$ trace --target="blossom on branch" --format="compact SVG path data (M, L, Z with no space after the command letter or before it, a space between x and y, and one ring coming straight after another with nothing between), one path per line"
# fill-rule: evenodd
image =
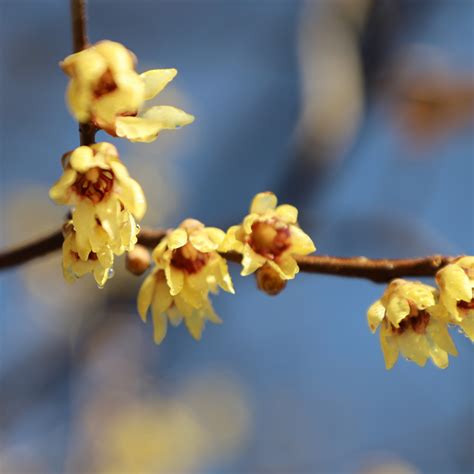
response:
M138 116L145 102L159 94L178 72L174 69L158 69L139 74L135 71L136 57L120 43L109 41L102 41L84 50L66 57L60 65L64 72L71 78L66 95L71 114L81 123L91 122L99 128L114 136L119 136L135 141L149 142L155 140L161 130L177 128L191 123L195 118L179 109L169 106L160 106L152 107L142 115Z
M63 254L63 275L67 282L72 282L77 278L81 277L88 273L92 273L98 286L102 287L110 276L114 258L113 253L109 246L105 245L99 248L94 251L90 250L85 258L81 258L77 244L76 233L73 228L71 221L65 227L65 236L62 248Z
M89 146L80 146L64 158L64 174L50 190L49 194L52 200L59 204L73 206L72 223L75 232L74 244L81 261L88 261L90 252L97 253L106 247L115 255L120 255L133 248L137 240L138 229L135 219L142 219L146 209L146 201L140 185L130 177L126 168L119 159L117 151L113 145L104 142Z
M216 293L219 287L228 292L234 293L232 281L230 277L225 259L219 255L217 251L225 236L224 232L218 228L206 227L199 221L192 219L185 219L176 230L170 230L154 250L152 256L157 268L145 279L138 296L138 310L144 322L149 307L151 306L154 325L155 342L160 343L166 334L168 320L173 324L178 325L183 317L190 334L196 339L200 339L206 319L219 324L221 319L215 314L209 299L209 292Z
M448 354L457 355L457 351L448 331L446 322L438 318L433 310L436 303L437 294L435 288L419 282L411 282L400 279L396 279L391 282L386 289L381 299L376 301L369 309L367 314L369 327L374 334L380 324L380 342L387 369L391 369L397 361L399 352L407 359L413 361L420 366L424 366L429 357L438 368L445 368L449 365Z
M471 341L474 341L474 257L471 256L461 257L461 258L439 270L436 275L436 281L440 289L439 305L437 307L438 314L452 324L458 325Z
M245 217L242 224L233 226L228 229L225 241L222 246L222 251L235 251L242 254L242 276L249 275L266 264L273 268L283 280L293 279L298 272L299 268L295 259L294 255L306 255L316 250L311 238L299 228L297 223L298 211L295 207L285 204L277 207L277 198L272 192L264 192L256 195L253 200L250 209L250 214Z

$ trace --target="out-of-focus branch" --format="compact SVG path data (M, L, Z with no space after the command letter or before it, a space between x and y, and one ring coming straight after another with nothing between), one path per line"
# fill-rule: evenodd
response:
M79 52L88 47L87 26L87 15L86 11L87 5L87 0L70 0L72 26L73 48L73 52ZM79 123L80 145L90 145L95 143L95 135L98 129L91 123Z
M337 276L367 279L379 283L384 283L398 277L432 277L439 269L453 261L456 257L436 255L409 259L371 259L364 257L340 257L319 255L295 257L302 272L324 274ZM50 235L5 251L0 252L0 270L17 266L60 249L63 241L62 231L56 231ZM138 243L148 248L154 248L166 234L166 230L157 230L142 228L138 236ZM242 255L234 252L222 253L227 260L239 263Z

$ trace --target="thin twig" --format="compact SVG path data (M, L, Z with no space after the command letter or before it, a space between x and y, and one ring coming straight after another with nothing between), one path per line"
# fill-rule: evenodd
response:
M81 51L89 46L87 34L87 0L70 0L72 26L73 50L76 53ZM90 145L95 143L95 137L97 130L96 126L91 123L79 123L80 145Z
M364 257L340 257L319 255L295 257L302 272L323 274L366 279L379 283L385 283L395 278L406 277L432 277L439 269L453 261L456 257L436 255L409 259L371 259ZM37 240L0 253L0 271L22 264L60 249L63 242L62 231L57 231L52 234ZM142 228L138 236L138 243L150 249L154 248L166 234L166 230L157 230ZM239 263L241 259L240 255L234 252L222 253L227 260Z

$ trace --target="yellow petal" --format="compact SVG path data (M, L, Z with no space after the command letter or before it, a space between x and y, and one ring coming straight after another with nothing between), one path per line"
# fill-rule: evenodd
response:
M287 204L283 204L283 205L278 206L275 211L276 215L282 220L286 223L291 224L295 224L297 221L298 215L298 211L296 207Z
M407 358L423 368L430 354L430 348L426 338L424 335L420 335L410 330L407 330L396 337L401 353Z
M72 192L71 187L74 183L76 179L77 175L76 171L72 169L66 169L60 179L50 188L49 193L49 197L58 204L64 205L65 204L70 204L71 194Z
M199 314L197 311L193 311L192 315L185 318L185 324L193 338L200 341L205 322L203 318Z
M155 287L155 292L153 300L153 304L156 311L160 313L163 313L169 310L173 302L173 298L170 293L170 289L166 283L166 279L160 278Z
M157 106L151 108L140 117L118 117L115 123L117 136L126 138L133 142L150 142L156 139L159 133L163 130L172 130L189 124L194 121L194 117L181 110L171 106Z
M162 91L167 85L167 84L173 80L177 73L176 69L170 68L172 69L162 69L150 70L143 73L140 76L144 82L145 88L145 100L150 100Z
M101 55L101 56L106 62L108 67L114 72L120 72L126 70L134 69L134 58L128 49L120 43L107 40L105 40L95 44L92 50Z
M68 85L66 92L66 99L69 110L76 120L82 123L89 121L91 104L93 99L92 87L81 85L76 79L72 79Z
M214 227L205 227L204 230L210 240L219 246L221 245L224 240L226 236L226 233L222 230L218 228Z
M84 173L94 166L96 166L94 162L94 155L93 151L90 147L86 146L80 146L73 151L70 156L70 163L71 167L81 173Z
M263 192L256 195L253 199L250 208L250 213L263 214L268 210L274 210L277 204L277 197L271 192Z
M229 228L224 239L219 247L219 251L226 252L231 251L235 251L241 253L243 252L244 246L243 242L242 242L236 238L241 229L241 225L236 225Z
M108 278L108 268L104 268L97 264L93 271L93 274L96 282L99 287L103 287L105 284Z
M182 291L184 284L184 273L180 270L170 265L165 267L165 272L167 283L170 288L170 292L173 297Z
M410 312L410 307L408 301L404 298L394 293L389 299L388 303L386 307L386 313L387 317L390 321L395 327L399 327L399 322L405 318Z
M385 317L385 308L379 300L372 304L368 310L367 314L368 324L370 329L372 333L376 333L375 332L377 328Z
M266 263L266 259L253 251L249 245L245 245L243 254L242 263L242 268L241 275L244 276L251 274Z
M185 284L182 289L180 293L180 297L188 304L194 308L201 308L207 299L207 296L203 296L203 294L198 291L194 290L188 285Z
M94 207L95 213L98 218L104 229L109 235L114 240L118 238L119 234L119 225L120 207L120 203L116 196L112 195L109 198L102 201L95 206Z
M152 273L146 277L144 281L139 290L137 300L137 308L142 320L146 323L148 309L151 304L153 297L156 284L156 273Z
M388 328L384 324L380 331L380 342L385 362L386 368L388 371L392 368L396 362L398 358L399 351L398 346L393 336Z
M207 233L202 230L198 230L191 233L189 239L194 248L201 252L205 253L210 252L216 250L219 246L219 244L215 242L210 239Z
M291 238L291 244L292 242L291 252L295 254L302 255L306 255L315 251L316 248L311 238L304 232L298 227L292 225L290 226Z
M447 328L447 325L433 318L432 317L427 327L427 332L430 339L438 346L444 351L456 357L458 353L453 341L452 340Z
M128 211L129 211L134 215L136 219L141 220L146 212L146 199L142 189L138 182L129 177L125 167L122 163L116 162L110 164L115 175L120 177L118 180L118 187L117 191L120 197L120 200Z
M167 311L168 318L171 324L176 327L181 323L183 318L176 307L177 306L171 306Z
M166 315L155 310L154 306L152 306L153 327L154 329L153 333L154 335L154 342L159 345L164 339L166 335L167 331L167 319Z
M432 346L430 350L430 356L434 364L439 368L443 369L448 367L449 363L449 359L448 354L437 346Z
M449 296L458 300L470 301L472 298L472 287L469 278L461 267L455 264L450 264L439 271L436 278L440 285L441 291L445 291Z
M469 339L474 342L474 311L469 311L463 318L461 322L457 323L459 326L464 332Z
M271 261L268 262L272 268L274 268L279 274L282 279L287 280L293 279L299 271L298 265L294 258L290 256L288 256L281 259L277 262Z
M79 202L72 214L72 219L75 231L76 231L76 243L78 254L82 260L87 260L89 254L91 250L90 237L96 224L95 215L95 208L88 200L84 200Z
M224 258L219 257L217 280L220 287L225 291L230 293L235 294L235 291L233 285L232 280L229 273L227 264Z
M188 240L188 236L187 232L183 229L178 228L171 231L167 237L168 247L173 250L182 247L186 244Z

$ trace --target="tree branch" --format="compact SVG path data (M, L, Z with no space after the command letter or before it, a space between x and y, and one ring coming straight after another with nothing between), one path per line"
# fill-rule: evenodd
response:
M87 7L87 0L70 0L70 4L72 25L73 52L77 53L88 47L87 26L87 15L86 11ZM90 145L95 143L95 137L97 129L93 123L79 123L80 145Z
M310 255L312 256L295 257L302 272L366 279L379 283L385 283L395 278L404 277L433 277L439 269L453 261L456 257L436 255L409 259L371 259L364 257L340 257L320 255ZM49 235L32 242L0 252L0 271L19 265L61 249L63 241L62 231L60 230ZM152 250L166 234L166 230L157 230L142 228L138 236L138 243ZM227 260L240 263L241 257L237 252L222 253Z

